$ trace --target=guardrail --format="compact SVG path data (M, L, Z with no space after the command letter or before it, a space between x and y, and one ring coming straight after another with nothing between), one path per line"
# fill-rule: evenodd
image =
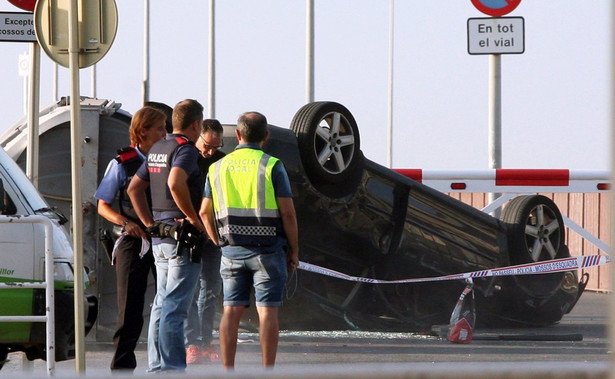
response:
M5 223L19 223L42 224L45 230L45 282L6 282L0 283L0 290L5 289L46 289L46 311L44 316L22 315L0 316L0 322L46 322L46 354L47 372L48 376L53 376L55 372L55 313L54 290L53 229L51 221L47 217L36 215L30 215L17 217L5 216L0 216L0 224Z

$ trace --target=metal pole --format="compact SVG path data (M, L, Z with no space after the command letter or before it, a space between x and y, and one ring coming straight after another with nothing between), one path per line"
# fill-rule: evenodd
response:
M150 65L149 58L149 35L150 31L149 18L149 0L144 0L144 44L143 42L144 50L143 74L142 93L142 100L143 106L149 99L149 89L150 91L149 74Z
M28 146L26 152L26 174L35 187L38 188L39 166L39 103L40 81L40 47L36 41L30 44L30 57L29 90L28 113Z
M93 64L91 68L91 75L90 79L91 85L91 96L92 98L96 98L96 94L97 90L96 85L96 74L97 76L96 69L96 64Z
M23 78L23 110L25 115L27 115L28 109L28 97L29 97L28 93L29 81L29 77L27 76Z
M59 98L58 95L58 66L60 66L56 63L54 63L53 80L53 101L56 102L57 102Z
M32 221L43 223L45 230L45 273L46 295L46 314L47 350L46 354L47 366L47 372L49 376L55 375L55 306L53 257L54 255L53 244L54 238L52 225L50 220L40 216Z
M306 103L314 102L314 5L313 0L306 0Z
M615 280L615 269L610 266L610 284L611 292L609 296L609 342L611 352L615 347L615 301L613 291ZM611 86L610 100L611 105L615 99L615 6L610 2L611 10L611 55L610 59L611 75ZM611 183L615 183L615 167L613 164L615 157L615 108L611 107ZM615 187L611 186L610 197L610 240L612 244L615 239ZM610 361L610 378L615 379L615 356L610 354L609 363Z
M209 7L209 73L208 77L209 87L208 100L209 98L208 111L208 118L215 118L215 0L210 0Z
M394 0L390 0L389 13L389 65L388 84L389 88L388 99L388 127L387 150L387 164L389 168L392 168L393 162L393 101L394 79L394 6Z
M81 184L81 118L79 77L78 0L71 0L68 12L69 16L69 62L70 78L71 152L72 198L73 241L74 257L74 299L75 345L76 373L85 373L85 356L84 341L85 337L84 320L84 286L83 263L83 224Z
M29 105L28 103L29 95L28 90L29 88L30 70L28 74L23 76L23 109L24 115L26 115L27 117ZM31 61L32 57L28 55L25 59L30 59L30 64L32 63ZM20 64L21 62L21 55L20 57ZM24 55L26 54L25 52Z
M502 122L501 111L501 55L492 53L489 57L489 135L488 139L489 161L489 167L494 169L501 168L501 126ZM495 193L488 193L488 203L492 203L501 194ZM491 214L495 217L499 217L500 212L499 208Z

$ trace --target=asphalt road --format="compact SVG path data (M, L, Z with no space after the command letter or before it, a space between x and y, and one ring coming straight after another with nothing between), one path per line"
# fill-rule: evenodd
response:
M558 324L547 328L475 330L473 341L466 345L454 344L439 336L437 327L432 334L355 332L351 331L327 332L281 332L276 370L264 372L260 367L260 348L257 334L241 334L245 341L239 344L235 371L231 377L360 378L384 377L391 378L575 378L608 378L610 354L608 339L608 305L611 295L588 292L583 295L574 309ZM88 342L86 346L86 377L108 377L110 373L108 366L113 350L112 344ZM6 365L0 372L0 377L13 377L17 374L25 374L29 377L47 377L46 362L39 360L25 364L21 353L12 353ZM228 377L219 363L205 363L188 367L185 377ZM76 377L75 360L56 363L55 374L59 377ZM140 344L137 351L138 363L134 376L152 376L145 373L147 366L145 344Z

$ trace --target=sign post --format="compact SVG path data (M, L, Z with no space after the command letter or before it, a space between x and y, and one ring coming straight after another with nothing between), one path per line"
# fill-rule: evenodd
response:
M75 346L76 372L85 373L85 331L83 245L83 223L81 173L82 168L81 159L82 155L81 120L79 69L91 66L100 60L109 50L117 32L118 21L117 8L114 0L100 0L97 6L88 6L88 0L37 0L34 12L34 20L37 39L49 57L58 64L70 69L70 108L72 199L72 213L74 264L74 292Z
M501 54L524 53L524 29L523 18L494 18L508 14L520 4L521 0L470 0L479 11L493 17L491 18L468 19L468 54L490 54L489 65L489 115L488 119L489 125L488 147L489 153L489 168L497 169L502 167L501 130L502 119L501 112ZM500 195L495 193L488 193L488 202L492 203ZM492 216L499 217L498 211L493 211Z

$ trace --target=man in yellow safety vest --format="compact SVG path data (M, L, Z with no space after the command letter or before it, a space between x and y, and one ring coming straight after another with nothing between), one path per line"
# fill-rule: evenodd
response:
M264 153L261 148L268 136L267 121L265 116L257 112L246 112L238 119L236 134L239 144L234 151L211 166L206 180L200 214L211 240L222 247L222 257L220 271L223 282L224 308L219 327L221 354L224 367L230 370L234 367L239 323L244 310L250 303L250 289L254 287L258 314L263 367L271 367L275 365L279 335L278 313L287 276L295 270L298 264L298 234L296 216L288 176L280 160Z

